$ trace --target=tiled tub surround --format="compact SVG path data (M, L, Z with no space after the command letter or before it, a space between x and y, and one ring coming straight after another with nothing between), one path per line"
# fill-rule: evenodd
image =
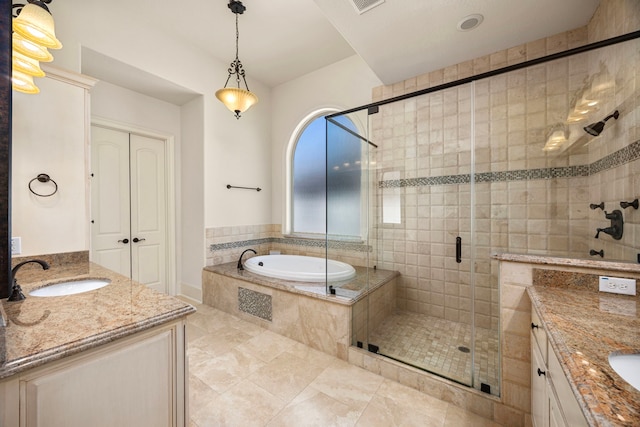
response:
M277 224L265 224L261 225L248 225L210 228L206 230L207 258L207 266L216 265L237 261L239 254L246 249L254 249L260 254L267 254L271 251L279 251L283 254L311 256L325 258L327 252L325 239L320 237L316 239L285 236L281 235L281 226ZM366 266L371 247L365 243L361 242L341 241L329 240L330 258L336 259L354 266ZM249 252L246 256L253 256Z
M577 294L591 292L575 289L593 278L580 282L575 281L576 277L604 275L640 279L640 265L638 264L511 254L494 255L499 262L500 270L501 336L502 379L503 393L501 397L504 404L509 406L514 416L517 409L530 418L531 384L530 372L531 368L530 351L531 300L527 295L527 288L534 285L534 277L540 280L552 275L562 274L563 280L574 280L574 288L552 291L553 298L561 298L559 292L565 292L562 296L563 300L559 299L549 305L585 302L585 306L564 314L577 316L576 322L592 322L602 325L602 316L607 313L597 313L600 304L592 298L590 303L588 298ZM611 337L615 340L613 333L617 323L608 325L601 337L597 337L590 345L605 341ZM617 301L621 299L612 295L592 292L593 298L600 298L606 301ZM637 342L638 319L635 317L634 329L625 331L635 333L631 340ZM619 315L614 317L616 322L626 322L625 317ZM559 345L566 345L565 339L582 339L579 337L564 337ZM599 425L626 425L618 421ZM516 423L514 417L511 425L525 425ZM635 300L638 309L638 296ZM542 270L535 274L533 270ZM578 323L572 327L580 327ZM559 327L551 325L551 329Z
M608 364L608 355L614 351L640 351L640 299L636 296L627 296L608 294L598 292L598 280L596 275L587 275L590 283L580 284L567 283L564 272L557 275L552 272L533 269L534 286L527 288L527 292L548 336L550 343L565 373L575 395L590 425L604 426L609 425L621 425L636 426L640 424L640 393L620 377Z
M44 271L39 265L27 264L19 270L17 277L27 298L20 302L1 301L6 315L7 325L3 330L5 337L5 361L0 367L0 378L5 378L21 372L113 341L185 316L195 311L192 306L172 297L154 291L125 277L92 263L86 262L62 264L51 261L51 269ZM58 297L41 298L28 296L29 291L51 283L87 278L104 278L112 280L110 284L100 289L80 294ZM53 260L61 258L53 256L32 257Z
M319 284L280 280L254 274L245 270L239 271L235 262L205 267L203 271L203 303L242 318L328 354L347 360L348 356L347 348L352 344L352 336L365 332L367 311L381 318L390 314L395 307L393 301L396 273L391 271L368 269L361 267L356 267L357 276L354 280L340 285L351 289L350 297L326 295L324 282ZM271 320L266 320L262 310L255 311L243 309L239 295L246 295L247 291L254 292L258 298L263 299L267 296L271 299ZM359 289L357 295L351 293ZM367 276L370 281L367 289ZM371 298L364 298L368 294Z

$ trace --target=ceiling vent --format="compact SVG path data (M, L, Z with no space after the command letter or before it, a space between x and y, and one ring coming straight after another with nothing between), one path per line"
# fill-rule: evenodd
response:
M386 0L351 0L354 7L359 14L362 14L384 3Z

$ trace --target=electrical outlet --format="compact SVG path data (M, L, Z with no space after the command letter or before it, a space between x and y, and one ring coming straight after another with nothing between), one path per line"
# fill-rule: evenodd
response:
M606 292L620 294L631 295L636 296L636 279L629 279L613 277L603 276L599 276L599 290L602 292Z
M21 254L21 238L19 237L12 237L11 240L11 255L17 255Z

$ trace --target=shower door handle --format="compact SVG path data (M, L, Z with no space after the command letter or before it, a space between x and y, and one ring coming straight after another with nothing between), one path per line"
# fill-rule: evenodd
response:
M462 254L462 240L460 236L456 237L456 261L457 263L461 263L462 262L461 258Z

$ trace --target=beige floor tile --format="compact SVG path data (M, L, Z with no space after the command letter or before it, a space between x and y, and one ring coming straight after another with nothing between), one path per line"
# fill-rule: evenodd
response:
M208 332L203 329L188 322L187 322L186 326L186 330L187 342L190 343L203 336L207 334L207 333Z
M192 417L199 427L241 427L264 426L280 412L287 403L247 380L244 380L233 387L226 392L216 397Z
M221 355L245 342L249 341L252 337L252 336L236 329L226 329L205 335L189 343L189 348L198 349L207 353L213 356Z
M278 397L287 401L291 400L310 384L323 370L323 368L310 364L306 361L288 352L285 352L268 363L249 376L249 380Z
M410 426L439 427L443 426L449 404L415 390L386 379L381 385L358 421L357 426Z
M366 407L370 400L384 380L381 376L374 374L363 369L337 359L333 363L322 372L310 385L310 386L347 405L361 412Z
M188 326L189 341L188 352L190 374L189 409L191 418L189 427L235 426L303 427L382 426L497 427L497 424L469 412L367 371L250 323L203 305L197 316Z
M264 332L248 340L238 347L238 350L249 353L266 362L269 362L294 346L296 342L288 338L267 330L264 330Z
M496 423L453 405L449 405L444 425L446 427L500 427L500 424Z
M194 371L193 374L218 393L222 393L245 378L255 373L265 366L264 362L252 355L247 353L233 349L221 355L202 361Z
M213 400L219 396L219 393L215 392L206 384L194 375L190 375L189 380L189 414L191 419L194 420L197 415L203 410L205 410L206 406Z
M309 387L303 391L300 395L279 413L268 425L270 427L325 427L329 426L342 427L349 427L354 425L361 412L352 408L334 399L319 391Z
M296 342L292 348L288 350L288 352L304 360L308 363L320 367L325 368L335 361L335 357L331 356L327 354L314 349L304 344Z

